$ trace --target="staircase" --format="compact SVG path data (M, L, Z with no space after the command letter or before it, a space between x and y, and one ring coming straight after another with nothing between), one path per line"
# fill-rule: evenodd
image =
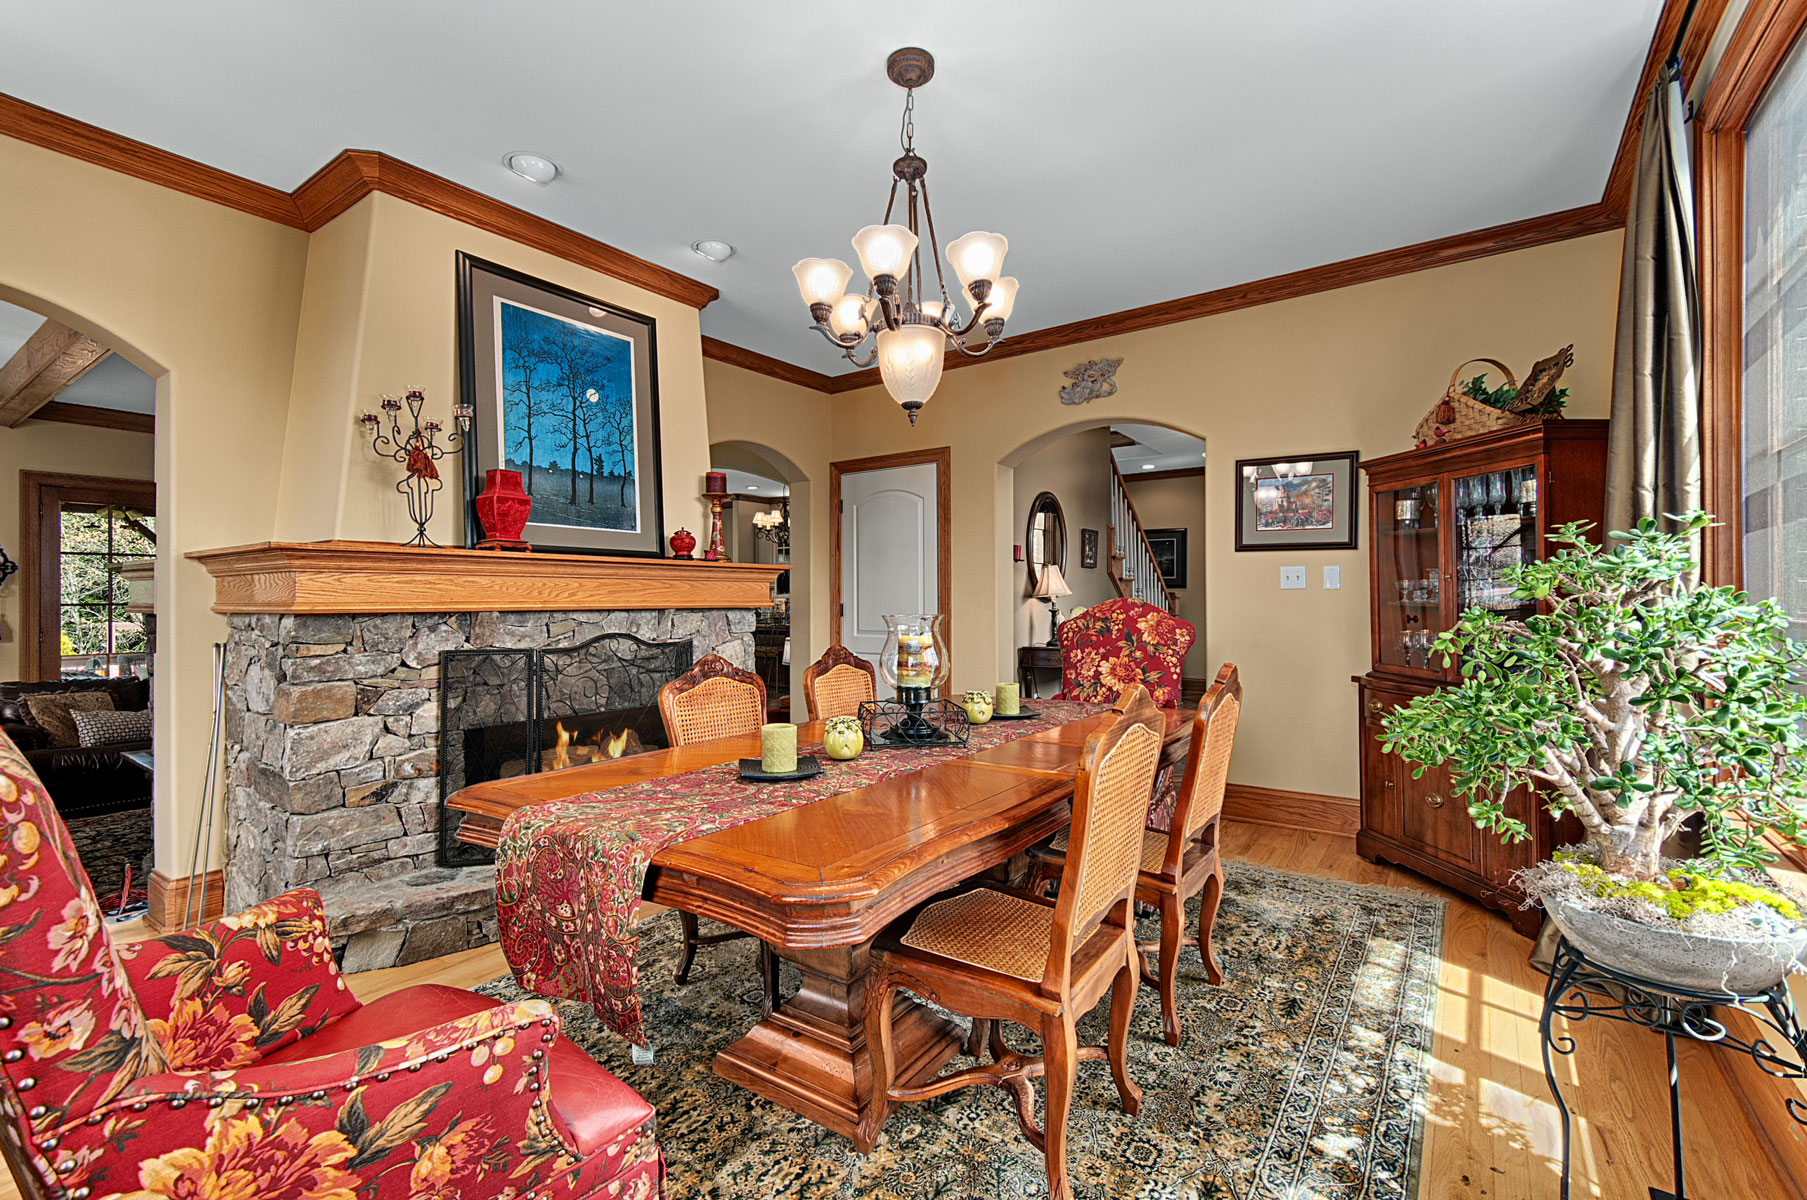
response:
M1119 596L1137 599L1173 612L1175 600L1164 581L1123 477L1112 460L1112 513L1109 534L1110 542L1107 572Z

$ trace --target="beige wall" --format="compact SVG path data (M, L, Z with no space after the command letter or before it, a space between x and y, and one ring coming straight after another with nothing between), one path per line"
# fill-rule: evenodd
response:
M1017 602L1011 607L1013 647L1046 643L1049 637L1049 611L1045 602L1030 597L1026 543L1030 507L1041 492L1051 492L1061 504L1067 530L1067 564L1064 573L1073 594L1057 602L1063 616L1076 607L1089 607L1116 595L1105 569L1103 545L1110 512L1110 447L1108 430L1098 428L1061 439L1027 459L1015 471L1013 481L1014 534L1009 545L1025 544L1025 562L1011 562L1012 593ZM1098 567L1088 570L1080 567L1080 529L1100 529L1100 558ZM1013 672L999 678L1016 678Z
M819 392L713 360L703 360L708 436L717 466L737 466L764 474L775 473L791 487L792 551L792 712L806 712L801 689L802 672L828 647L830 634L828 573L830 521L828 502L833 398ZM691 527L702 542L706 536L707 524ZM761 470L752 464L764 463L770 470Z
M374 409L381 395L420 386L428 396L427 411L447 424L458 396L455 258L459 250L654 318L657 329L665 529L704 527L706 507L699 498L710 459L698 309L383 194L372 194L311 236L276 537L292 541L334 537L404 542L415 532L394 489L400 468L374 454L356 426L356 414ZM446 473L429 536L443 545L463 545L462 464Z
M211 643L224 637L225 621L210 611L213 589L205 570L181 557L188 550L267 539L274 526L308 239L304 233L0 136L0 297L36 310L90 334L159 379L155 475L159 486L157 600L163 652L159 658L157 864L165 872L186 868L207 748L211 693Z
M1573 341L1577 360L1567 377L1575 416L1604 416L1608 405L1621 236L1616 231L950 372L913 429L879 388L834 398L834 459L945 445L953 449L955 685L966 689L1011 676L1013 652L1002 615L1016 610L1007 548L1017 540L1011 476L1025 458L1064 434L1121 420L1162 424L1208 439L1206 536L1203 548L1208 612L1206 662L1239 661L1248 697L1231 779L1248 784L1343 796L1358 793L1355 697L1349 678L1368 668L1367 529L1357 552L1234 553L1232 476L1237 458L1355 449L1368 458L1407 449L1415 422L1442 393L1453 365L1475 353L1498 357L1519 369ZM1080 360L1122 356L1117 395L1076 409L1059 403L1062 372ZM1279 591L1279 567L1308 565L1312 585L1305 591ZM1322 591L1321 567L1341 565L1343 589Z
M21 623L24 590L39 584L29 566L23 563L19 473L24 470L143 480L154 478L154 439L145 434L34 420L14 428L0 428L0 545L24 568L0 589L0 626L5 630L0 645L0 680L19 680L21 642L29 633Z
M1201 475L1172 478L1143 480L1128 476L1125 482L1144 529L1185 528L1188 532L1187 574L1184 587L1176 592L1175 614L1193 624L1201 637L1188 654L1183 670L1186 678L1208 678L1216 673L1207 656L1206 593L1206 539L1208 535L1206 479Z

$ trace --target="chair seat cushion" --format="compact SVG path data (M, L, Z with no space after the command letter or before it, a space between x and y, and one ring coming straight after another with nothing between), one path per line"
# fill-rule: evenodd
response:
M555 1121L581 1154L590 1155L654 1117L653 1107L628 1085L592 1059L566 1037L560 1036L550 1054L550 1105ZM373 1001L262 1061L271 1064L293 1062L400 1038L497 1005L501 1002L468 990L440 985L417 985Z
M1143 872L1159 874L1163 865L1170 837L1169 832L1144 829L1139 868ZM1069 848L1070 828L1058 834L1050 844L1050 849L1064 856Z
M929 904L920 912L901 941L904 946L1027 981L1041 981L1045 974L1050 948L1054 905L984 888Z

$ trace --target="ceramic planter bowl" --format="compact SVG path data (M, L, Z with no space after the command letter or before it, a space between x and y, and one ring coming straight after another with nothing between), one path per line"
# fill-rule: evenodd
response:
M1655 982L1703 992L1727 991L1745 995L1760 993L1781 981L1807 950L1807 929L1744 939L1705 936L1636 922L1601 913L1563 899L1545 899L1546 910L1568 941L1600 964Z

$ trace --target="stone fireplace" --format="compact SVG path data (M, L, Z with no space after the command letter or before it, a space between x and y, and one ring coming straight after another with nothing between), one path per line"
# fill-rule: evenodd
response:
M608 734L645 746L663 739L656 709L656 687L712 651L747 669L753 666L754 613L781 567L415 550L359 542L249 547L197 555L219 579L219 609L228 612L225 903L229 912L300 885L320 891L347 972L408 964L495 940L494 867L441 834L442 766L473 781L471 751L483 749L487 773L515 773L608 754ZM416 602L456 600L435 611L233 611L234 607L409 606ZM401 589L367 576L397 571L454 585ZM334 596L306 597L313 560L336 577ZM518 607L557 596L583 606ZM472 574L479 568L504 573L501 583ZM631 570L635 586L607 586ZM273 554L293 573L267 570ZM442 720L453 721L452 740L443 740ZM669 572L669 586L647 586Z

